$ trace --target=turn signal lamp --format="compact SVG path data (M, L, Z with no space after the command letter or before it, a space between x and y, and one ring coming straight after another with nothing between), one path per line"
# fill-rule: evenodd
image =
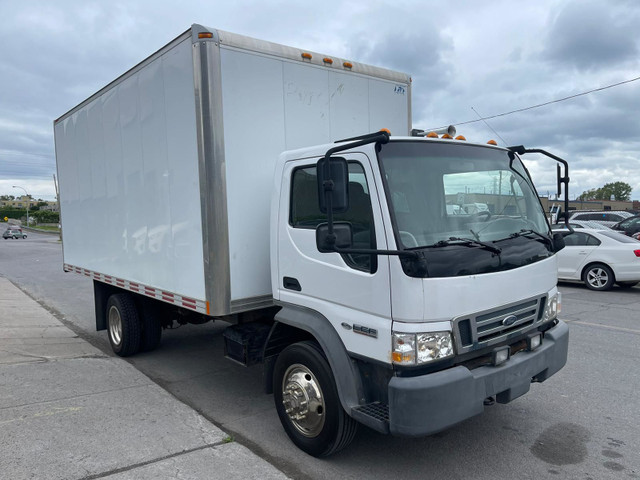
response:
M464 137L465 136L459 135L454 139L461 141L466 141L466 138Z
M429 138L439 138L437 133L433 132L428 132L430 133L427 133L426 137Z
M453 139L453 137L447 133L446 133L441 136L442 139Z
M202 39L205 38L213 38L213 33L209 32L202 32L198 34L198 38Z
M497 142L496 141L492 139L493 140L489 140L487 143L487 144L497 146Z
M301 56L303 59L310 60L312 59L312 55L309 53L304 52L304 53L301 54Z

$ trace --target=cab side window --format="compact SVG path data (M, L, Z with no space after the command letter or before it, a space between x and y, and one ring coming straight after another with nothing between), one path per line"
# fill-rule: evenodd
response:
M348 222L352 225L354 249L375 249L376 245L371 202L365 175L362 165L356 162L349 162L349 207L346 212L334 215L334 222ZM319 210L316 165L294 169L293 173L290 204L290 214L289 223L294 228L315 229L319 224L327 222L327 216ZM350 267L372 273L377 270L377 256L365 254L347 254L341 256Z

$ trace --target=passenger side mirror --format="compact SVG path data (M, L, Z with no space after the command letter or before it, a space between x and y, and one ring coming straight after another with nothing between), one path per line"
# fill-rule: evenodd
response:
M353 243L353 236L351 224L347 222L335 222L333 225L333 234L330 234L329 229L329 224L325 223L318 225L316 229L316 242L318 250L323 253L334 252L338 249L347 249L351 247Z
M348 165L346 159L339 157L331 157L329 161L325 158L320 159L317 163L317 178L319 207L322 213L327 214L329 209L334 213L343 213L349 208L348 197Z
M564 232L562 233L554 233L553 236L553 251L557 253L565 247L565 242L564 238L565 234ZM567 232L567 235L572 233L574 232Z

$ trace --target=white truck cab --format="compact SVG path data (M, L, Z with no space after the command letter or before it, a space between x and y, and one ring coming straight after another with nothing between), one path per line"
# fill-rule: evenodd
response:
M334 373L342 406L350 416L381 432L405 435L432 434L482 411L485 398L494 396L503 404L529 391L531 381L544 381L566 363L568 327L556 318L560 302L556 282L557 267L554 243L544 213L527 172L517 155L503 148L444 140L392 137L386 143L374 142L338 152L347 169L348 207L332 217L337 226L348 226L351 244L330 253L319 247L319 238L328 216L319 209L318 162L334 144L283 153L275 173L276 188L272 205L271 257L274 302L282 308L274 318L310 331L319 342ZM492 196L494 215L483 209L475 214L450 214L446 202L476 184L492 185L495 178L502 178L503 187ZM292 407L288 419L297 426L296 416L306 409ZM287 377L276 385L289 385ZM515 216L502 213L515 210Z

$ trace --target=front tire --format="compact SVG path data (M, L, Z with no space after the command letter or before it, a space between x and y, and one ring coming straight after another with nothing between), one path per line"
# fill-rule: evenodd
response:
M277 412L286 433L296 446L310 455L317 457L328 456L339 451L351 443L357 430L357 423L347 415L341 404L331 369L319 346L312 342L301 342L291 345L281 352L276 361L274 369L273 382L274 399Z
M141 342L141 324L135 303L130 294L124 293L120 293L111 295L108 300L106 309L107 327L109 340L114 353L122 357L131 356L139 351Z
M603 264L593 264L586 268L583 274L583 280L586 286L590 289L598 291L605 291L611 289L615 281L614 275L611 269L607 266Z

